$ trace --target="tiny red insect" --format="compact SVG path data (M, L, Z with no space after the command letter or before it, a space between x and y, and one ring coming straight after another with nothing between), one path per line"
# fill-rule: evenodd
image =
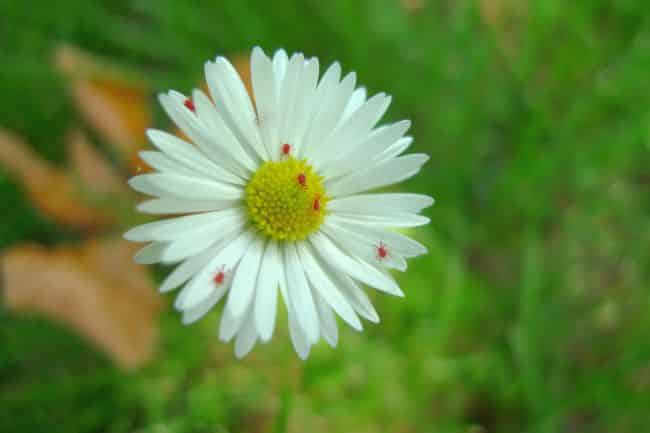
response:
M291 145L287 143L284 143L282 146L282 153L285 157L286 156L290 153L291 149Z
M297 177L297 182L298 180L299 185L304 186L302 187L306 186L306 176L304 173L300 173Z
M314 200L313 205L313 210L315 211L319 211L320 209L320 197L317 196Z
M377 256L379 260L386 258L388 255L388 251L385 244L382 242L380 242L377 248Z
M214 283L218 286L222 284L223 284L224 280L225 280L226 274L224 271L224 267L222 266L218 272L215 275L213 279Z
M191 99L187 98L184 102L185 107L186 107L193 112L196 110L195 105Z

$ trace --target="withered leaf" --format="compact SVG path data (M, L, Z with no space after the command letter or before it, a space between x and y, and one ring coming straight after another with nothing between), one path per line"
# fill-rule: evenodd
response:
M516 0L481 0L479 3L481 17L486 26L494 32L500 47L505 53L511 55L516 52L521 41L519 40L523 31L526 27L526 21L528 13L527 6L527 2L523 2Z
M91 230L109 225L114 222L114 218L106 212L94 208L83 201L78 187L70 176L47 161L36 155L22 139L11 132L0 129L0 166L24 185L27 194L35 207L61 224L74 226L87 230Z
M55 51L55 64L68 80L73 98L79 111L86 121L113 147L121 161L135 172L137 153L146 143L145 131L151 124L151 113L146 86L142 81L133 79L117 67L108 65L74 47L67 45L60 45Z
M68 132L66 138L66 142L68 157L71 167L75 174L87 189L96 194L130 194L125 182L117 171L89 141L82 131L77 128Z
M149 359L154 350L157 337L157 321L160 308L160 300L156 295L151 281L144 268L134 264L132 260L133 253L138 247L120 239L90 240L77 247L58 247L50 249L35 245L18 246L7 251L2 255L4 302L8 308L16 311L38 313L69 326L106 353L119 365L126 368L136 367Z
M427 0L400 0L400 4L407 12L411 14L415 14L419 12L425 8Z

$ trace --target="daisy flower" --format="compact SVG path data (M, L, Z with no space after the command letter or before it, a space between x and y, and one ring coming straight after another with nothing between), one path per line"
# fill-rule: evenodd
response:
M244 357L258 341L268 342L274 333L279 295L286 305L290 338L298 355L304 360L321 337L334 348L338 339L336 315L355 330L362 330L361 318L377 323L380 319L364 290L364 285L397 296L404 296L388 269L406 270L406 259L426 253L425 246L391 229L419 226L430 222L418 212L434 203L430 196L407 193L369 193L414 176L429 158L423 154L403 155L413 140L405 135L411 124L406 120L377 127L392 98L382 93L367 98L365 88L356 86L355 72L341 77L341 66L334 62L319 79L319 60L279 50L270 58L258 47L251 52L252 100L234 67L222 56L204 66L210 97L196 89L189 97L175 91L160 95L160 104L191 143L163 131L149 130L147 135L157 150L141 152L141 157L156 172L135 176L128 182L134 190L155 197L138 205L140 212L163 215L182 215L134 227L125 234L127 240L150 243L136 254L135 261L142 264L178 264L159 288L164 293L183 286L175 302L185 324L195 322L226 297L218 334L222 341L234 340L235 356Z

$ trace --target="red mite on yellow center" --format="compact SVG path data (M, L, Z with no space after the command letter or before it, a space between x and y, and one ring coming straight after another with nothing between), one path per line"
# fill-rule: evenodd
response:
M304 186L306 186L306 176L304 173L300 173L297 177L297 182L298 180L299 185Z

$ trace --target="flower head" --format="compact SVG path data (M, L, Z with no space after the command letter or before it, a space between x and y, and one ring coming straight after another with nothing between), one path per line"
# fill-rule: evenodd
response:
M361 285L399 296L404 295L387 269L406 270L405 259L426 253L426 248L414 240L390 229L423 225L430 221L418 212L434 203L429 196L406 193L368 193L414 176L429 157L422 154L402 155L413 139L405 135L411 122L405 121L376 126L390 104L390 97L382 93L367 98L365 88L357 86L354 72L342 78L339 63L332 64L319 80L319 60L279 50L270 59L257 47L250 56L254 104L233 66L222 56L204 66L211 99L198 89L189 97L173 91L160 96L161 105L192 143L161 131L150 130L147 135L158 150L141 152L142 159L157 171L133 177L129 183L137 191L155 197L138 205L143 213L178 216L134 227L124 235L129 241L151 242L136 255L136 262L178 264L161 286L162 293L183 286L174 306L182 312L185 324L199 319L226 297L218 335L225 341L235 340L235 354L240 357L248 353L257 341L270 341L275 325L279 292L287 308L290 336L299 357L306 358L312 345L322 337L333 347L338 343L336 315L356 330L362 330L361 318L377 323L380 319Z

